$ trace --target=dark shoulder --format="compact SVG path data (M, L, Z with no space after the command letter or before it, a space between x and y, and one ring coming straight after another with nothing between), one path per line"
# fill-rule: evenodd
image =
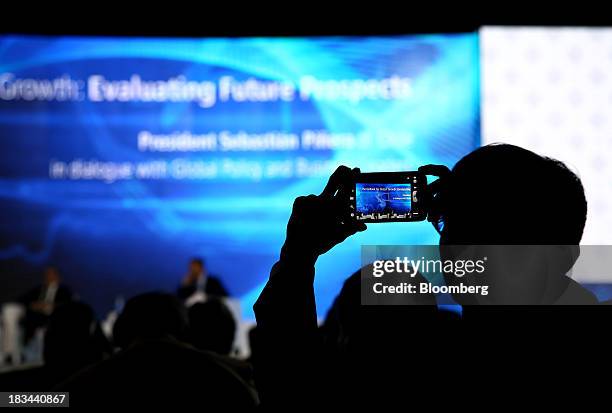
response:
M256 399L245 382L234 372L211 354L199 351L189 346L170 340L150 340L133 346L116 354L112 357L79 373L60 385L61 389L71 392L71 405L73 398L85 402L89 399L104 396L109 404L122 403L132 404L167 403L171 404L175 401L180 404L193 405L207 399L207 405L233 407L242 409L254 407Z

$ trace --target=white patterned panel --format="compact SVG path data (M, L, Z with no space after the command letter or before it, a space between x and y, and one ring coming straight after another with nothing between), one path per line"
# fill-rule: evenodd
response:
M481 30L482 144L497 142L511 143L563 161L580 176L585 187L588 204L588 218L582 244L612 244L612 28L548 28L486 27Z

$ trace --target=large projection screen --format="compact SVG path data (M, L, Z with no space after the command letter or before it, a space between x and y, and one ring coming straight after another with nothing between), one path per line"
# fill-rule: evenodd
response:
M191 256L203 256L209 268L240 301L244 318L252 318L252 306L278 256L294 197L321 191L329 175L340 163L370 171L412 170L425 163L452 164L480 144L479 42L477 33L380 37L180 39L0 36L0 266L3 288L0 301L10 300L38 281L41 267L49 262L58 265L66 282L102 315L111 309L116 298L151 290L175 291ZM316 286L319 316L323 317L345 278L358 269L361 244L436 244L438 236L428 223L374 225L318 260Z

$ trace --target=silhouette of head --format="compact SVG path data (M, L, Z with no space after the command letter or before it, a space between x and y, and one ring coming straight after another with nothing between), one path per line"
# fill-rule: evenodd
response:
M188 312L190 337L191 343L196 347L200 349L207 350L226 355L231 352L235 336L236 328L236 322L231 312L221 299L211 297L205 302L201 303L197 303L190 307Z
M577 245L581 239L586 220L587 206L583 187L579 178L560 161L541 156L516 146L505 144L496 144L479 148L462 158L451 171L451 184L443 195L445 204L444 227L441 233L440 244L539 245Z
M128 300L123 311L118 317L113 329L114 343L121 348L125 348L138 341L171 337L180 340L184 339L187 328L187 317L185 308L177 298L170 294L153 292L136 296Z
M443 227L440 240L441 252L445 259L468 259L489 258L481 277L457 277L450 273L444 273L447 286L461 283L490 286L488 295L468 294L454 294L455 299L462 304L551 304L565 299L574 286L565 275L579 256L578 246L586 223L587 205L584 190L579 178L561 162L512 145L498 144L480 148L462 158L453 169L447 185L441 190L440 197L443 203ZM579 293L570 301L580 303L591 298ZM448 247L461 244L462 248Z
M391 297L387 297L386 302L399 305L362 305L362 288L371 290L372 275L373 267L370 263L347 278L327 315L323 328L324 340L330 345L338 350L352 352L358 347L376 348L391 343L408 342L416 337L422 340L424 336L432 336L430 330L435 329L450 319L455 320L456 316L438 310L433 295L405 296L396 303ZM406 281L405 274L392 273L387 275L400 281ZM423 276L417 275L412 282L416 283L424 281ZM370 276L365 275L370 272Z
M58 306L50 317L45 336L43 354L46 365L66 369L74 369L101 360L110 349L91 308L87 304L80 302L70 302Z

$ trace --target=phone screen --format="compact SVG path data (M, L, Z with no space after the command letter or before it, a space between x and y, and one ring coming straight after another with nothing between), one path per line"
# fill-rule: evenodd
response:
M365 173L360 175L355 183L352 197L354 214L355 219L364 222L374 223L379 222L418 221L426 219L426 215L419 197L420 192L426 184L425 177L416 172L401 172L397 173Z

